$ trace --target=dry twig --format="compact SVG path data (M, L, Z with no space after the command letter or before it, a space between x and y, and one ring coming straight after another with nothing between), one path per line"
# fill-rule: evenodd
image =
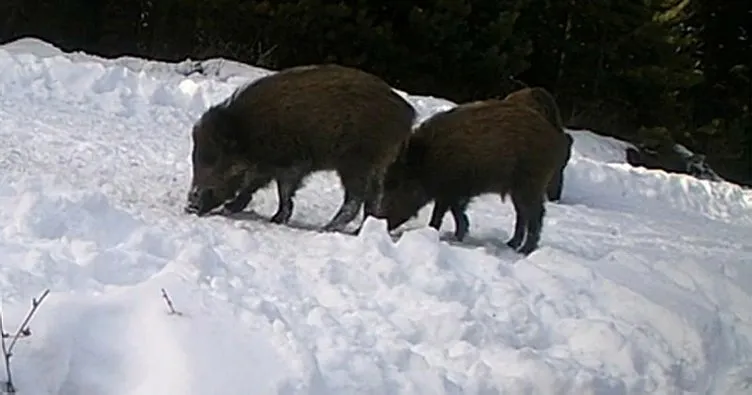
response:
M171 315L175 315L182 316L183 314L175 309L172 301L163 287L161 290L163 299L164 299L170 311L169 314Z
M5 333L2 316L2 312L0 312L0 334L2 334L0 342L2 346L2 352L4 357L7 381L4 384L3 390L7 393L16 393L12 378L10 361L13 354L14 347L19 338L31 336L31 331L29 327L29 322L38 308L49 293L49 289L46 289L38 299L34 298L32 300L32 305L24 320L12 337L10 344L6 346L6 339L11 337L10 333Z

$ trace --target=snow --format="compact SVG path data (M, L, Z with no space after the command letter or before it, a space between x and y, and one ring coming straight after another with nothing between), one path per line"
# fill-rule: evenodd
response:
M485 195L470 205L471 232L463 245L451 240L452 220L447 215L441 233L426 227L431 206L391 237L382 221L368 220L359 236L315 232L337 208L343 193L335 176L325 172L314 174L299 194L290 226L274 225L266 220L277 206L273 187L259 191L246 218L196 217L181 213L190 179L190 126L207 106L222 101L238 86L271 72L220 60L172 64L128 58L110 60L79 53L65 53L38 39L26 38L0 47L0 271L3 320L8 332L20 325L32 299L48 287L52 291L31 320L32 335L17 343L12 360L14 384L22 394L359 394L745 394L752 390L752 193L735 185L628 166L624 157L625 143L584 130L569 130L575 141L560 204L548 203L540 250L524 258L502 245L512 232L514 213L510 203ZM402 92L416 106L422 120L455 104L440 98L418 97ZM170 315L160 290L165 289L181 315Z

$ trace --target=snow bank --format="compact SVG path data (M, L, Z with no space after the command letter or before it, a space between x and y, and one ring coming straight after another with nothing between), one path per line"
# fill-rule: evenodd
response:
M26 37L1 45L5 51L18 55L30 54L38 58L63 58L79 62L94 62L110 66L123 66L136 73L143 71L152 74L176 74L187 76L195 73L213 78L218 80L227 81L237 77L242 78L253 78L272 73L272 71L221 58L214 58L198 61L188 59L178 63L163 62L127 56L111 59L85 53L80 51L67 53L49 43L34 37Z
M53 291L32 321L32 336L19 342L12 363L17 388L28 394L256 393L261 394L422 394L519 393L606 394L673 393L743 394L752 378L752 328L750 196L734 186L629 167L624 163L624 143L585 131L567 131L575 137L573 158L565 176L564 204L549 204L540 250L524 258L502 245L512 231L514 211L494 196L483 196L470 206L471 233L464 244L447 240L454 227L448 215L440 233L426 227L429 206L395 242L381 221L368 220L359 236L311 231L324 223L338 207L342 192L335 177L327 173L315 174L299 193L290 227L266 222L276 207L276 193L271 187L261 191L252 203L251 219L183 216L181 210L190 175L190 125L206 107L224 99L236 86L264 74L253 70L226 78L189 75L134 59L119 63L82 54L70 55L28 39L0 47L0 186L0 286L6 325L17 326L31 299L48 286ZM454 104L443 99L408 96L423 118ZM160 289L167 289L181 315L169 315Z
M627 212L651 213L682 212L688 215L701 215L709 219L731 222L739 222L752 225L752 193L736 184L723 181L719 182L699 179L686 175L633 167L626 163L605 163L583 156L573 157L564 172L565 182L562 195L562 204L580 204L610 210L621 210Z

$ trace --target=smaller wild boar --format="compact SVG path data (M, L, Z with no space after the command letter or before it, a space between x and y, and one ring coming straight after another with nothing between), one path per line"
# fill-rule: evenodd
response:
M518 103L532 107L538 111L559 130L566 135L569 142L565 149L566 155L562 156L562 162L558 164L557 170L547 188L547 196L549 201L559 201L561 197L565 168L570 158L573 141L572 137L564 131L563 123L558 105L552 94L544 88L540 87L526 87L513 92L506 96L504 100L508 102Z
M468 232L469 221L465 211L472 198L485 193L498 193L503 201L510 194L516 213L515 231L507 245L526 255L537 248L542 228L546 187L562 159L561 154L568 143L568 138L536 111L527 106L492 99L457 105L453 109L435 114L418 127L397 160L387 171L383 204L383 214L391 231L415 215L425 205L434 199L435 205L429 225L438 230L447 209L452 213L455 223L455 238L461 241Z
M225 202L222 212L229 213L242 211L251 200L254 193L273 180L277 180L279 204L271 222L286 223L292 215L294 195L309 174L318 170L336 170L345 189L344 200L337 213L323 228L329 231L342 230L357 214L362 204L366 215L376 215L383 192L383 179L387 168L410 136L416 113L414 108L379 77L360 70L333 64L324 64L289 68L261 78L238 90L224 102L209 108L194 125L192 134L193 144L192 160L193 175L185 211L202 216Z

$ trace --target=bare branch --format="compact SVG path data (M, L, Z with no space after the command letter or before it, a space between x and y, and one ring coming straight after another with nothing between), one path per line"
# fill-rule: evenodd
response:
M4 329L2 316L2 312L0 312L0 334L2 334L0 341L2 348L2 352L4 357L7 381L3 383L4 385L3 391L7 393L14 393L16 392L12 382L12 376L10 368L10 357L11 355L8 351L5 341L7 337Z
M5 340L11 336L5 332L2 317L2 312L0 312L0 331L1 337L0 341L5 362L6 374L7 380L4 384L4 391L7 393L15 393L16 390L13 384L10 361L13 354L13 349L19 338L31 336L31 331L28 324L38 308L50 292L47 288L38 299L34 298L32 300L32 306L22 323L13 336L10 344L7 346Z
M181 316L184 315L180 312L175 310L174 306L172 302L172 301L164 288L161 289L163 299L164 299L170 311L169 314L172 315L176 315Z

